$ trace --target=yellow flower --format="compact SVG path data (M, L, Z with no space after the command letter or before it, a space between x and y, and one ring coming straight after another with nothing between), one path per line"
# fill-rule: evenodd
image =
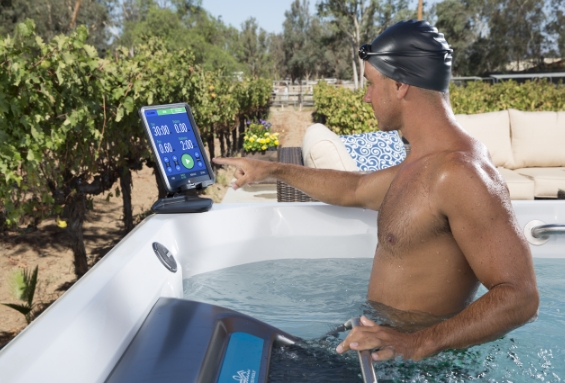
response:
M266 144L265 146L264 144L262 147L262 150L266 150L267 148Z
M266 141L266 143L270 143L271 139L270 141L270 138L268 138L264 141Z
M252 137L248 140L252 143L255 142L255 138Z
M277 132L275 133L274 134L274 135L279 136L279 133Z
M279 145L279 141L277 140L273 142L275 143L274 144L277 146Z
M265 143L265 139L262 138L257 141L261 144L264 144Z
M269 133L265 133L264 136L267 137L269 136Z

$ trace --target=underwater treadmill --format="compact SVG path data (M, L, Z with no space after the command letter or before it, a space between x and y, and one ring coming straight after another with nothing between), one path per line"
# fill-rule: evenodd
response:
M106 381L107 383L152 382L193 382L204 383L215 382L220 383L237 381L262 383L267 381L269 363L273 347L291 345L296 342L296 338L252 317L221 307L199 302L170 298L159 298L136 335Z

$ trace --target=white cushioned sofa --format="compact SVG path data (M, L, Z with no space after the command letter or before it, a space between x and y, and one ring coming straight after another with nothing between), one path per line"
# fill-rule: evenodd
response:
M502 111L470 115L456 115L458 123L472 136L485 144L491 155L494 164L508 185L511 200L525 200L537 198L558 198L558 190L565 190L565 112L524 112L511 109ZM369 171L381 169L401 162L405 157L406 153L397 133L376 132L368 135L376 135L373 143L367 143L365 135L339 137L321 124L315 124L308 129L303 140L302 153L304 164L309 167L353 171ZM369 167L365 156L359 154L372 152L384 160L372 160ZM370 148L359 148L356 142L360 142Z
M495 165L509 187L511 199L557 198L559 189L565 190L565 112L524 112L511 109L502 111L470 115L456 115L457 121L469 134L483 143L488 149Z

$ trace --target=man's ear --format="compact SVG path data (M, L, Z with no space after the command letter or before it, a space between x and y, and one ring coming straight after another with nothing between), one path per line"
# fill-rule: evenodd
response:
M407 94L410 87L410 85L398 82L395 82L396 92L397 97L398 99L402 99L406 97Z

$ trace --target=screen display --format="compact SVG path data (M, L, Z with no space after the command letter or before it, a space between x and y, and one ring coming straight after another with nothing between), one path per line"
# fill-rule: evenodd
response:
M180 185L189 183L196 184L212 179L207 163L206 155L201 147L201 141L195 128L192 124L187 111L185 107L172 107L168 108L143 110L142 112L154 146L153 148L160 160L161 170L167 178L171 191L176 190Z

